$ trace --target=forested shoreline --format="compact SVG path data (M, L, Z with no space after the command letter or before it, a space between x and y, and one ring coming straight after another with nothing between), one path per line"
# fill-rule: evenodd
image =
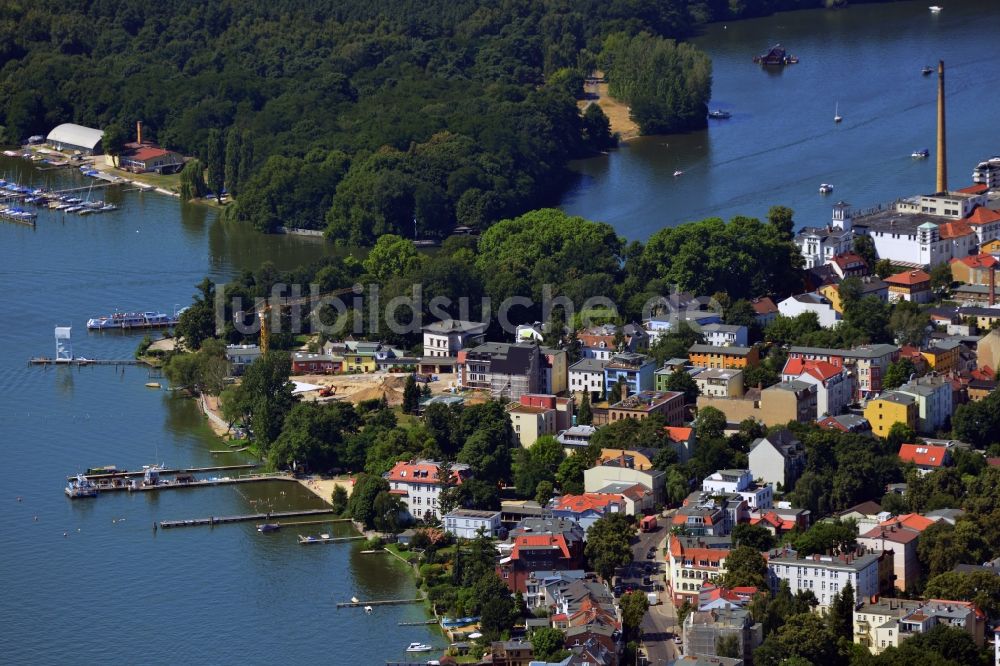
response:
M331 239L368 245L385 232L420 238L442 238L457 224L480 228L550 202L567 178L566 161L609 147L607 120L599 110L578 111L584 75L603 63L606 43L649 46L651 54L682 54L680 58L653 58L641 76L613 67L612 81L638 102L640 123L649 132L684 130L702 126L711 83L707 58L688 45L671 43L694 35L705 22L768 14L774 10L823 5L822 0L597 2L509 1L497 4L473 0L412 2L397 0L297 3L289 0L197 3L189 0L102 2L45 1L0 7L0 113L3 141L14 142L68 121L111 130L119 138L142 119L145 135L209 165L225 151L231 167L218 177L237 198L226 214L268 232L279 226L327 229Z

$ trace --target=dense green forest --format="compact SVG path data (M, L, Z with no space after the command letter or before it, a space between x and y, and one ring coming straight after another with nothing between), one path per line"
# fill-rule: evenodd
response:
M567 159L607 147L607 121L595 110L583 117L575 106L585 72L599 64L606 38L616 34L619 45L638 39L685 39L707 21L765 14L780 9L823 5L823 0L684 0L616 1L512 0L496 3L479 0L321 0L304 4L282 0L162 1L41 0L0 5L0 111L4 140L14 142L68 121L108 129L119 138L142 119L146 134L165 146L200 158L238 199L227 214L268 231L279 225L327 229L338 240L367 244L386 231L419 238L441 237L457 223L480 227L544 204L566 176ZM666 68L660 78L650 69L630 78L615 64L616 79L627 81L651 132L703 124L709 72L704 56L685 46L675 48L664 40L646 66ZM658 87L648 93L631 89L637 79Z

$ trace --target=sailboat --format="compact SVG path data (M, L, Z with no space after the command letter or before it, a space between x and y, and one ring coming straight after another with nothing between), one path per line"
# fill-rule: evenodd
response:
M834 121L835 123L839 123L842 121L842 117L839 113L839 102L837 102L835 106L835 112Z

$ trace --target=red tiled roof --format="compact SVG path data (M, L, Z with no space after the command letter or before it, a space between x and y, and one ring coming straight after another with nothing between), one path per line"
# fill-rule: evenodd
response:
M958 190L959 193L970 194L980 194L984 193L988 190L988 186L983 183L978 183Z
M891 276L884 279L885 283L907 286L911 286L925 283L930 281L930 275L922 270L905 271Z
M793 530L796 526L796 522L791 519L784 519L773 512L769 512L759 517L750 519L750 524L755 525L761 523L765 523L770 525L775 528L782 530Z
M899 458L905 462L912 462L917 465L923 467L942 467L947 452L947 448L943 446L939 446L924 444L903 444L900 449L899 454Z
M842 269L846 269L853 265L867 266L866 262L861 256L853 252L848 252L836 255L831 259Z
M137 150L126 157L131 160L145 162L160 157L166 156L171 154L171 151L155 147L145 147Z
M644 485L640 483L634 485L627 488L622 491L622 495L634 501L640 500L650 494L650 490Z
M685 427L679 427L665 426L664 430L672 442L685 442L689 440L693 432L693 428Z
M589 510L600 511L604 511L608 509L609 505L621 502L623 497L617 494L607 493L585 493L581 495L563 495L555 506L555 510L570 511L577 513L581 513Z
M800 357L788 359L784 368L781 374L796 376L807 373L819 380L824 381L840 374L841 370L835 365L826 361L818 360L805 360Z
M409 484L436 485L440 483L438 479L438 468L436 464L406 462L397 462L385 478L391 482L400 482ZM452 474L456 482L460 484L463 478L459 471L453 469Z
M563 558L569 559L571 557L564 535L542 534L528 534L515 536L514 545L510 556L514 560L520 559L520 551L523 549L528 550L540 548L551 548L560 550Z
M997 222L1000 221L1000 213L991 209L979 205L965 220L971 225L976 226Z
M990 268L1000 264L1000 260L989 254L979 254L952 260L960 262L973 269L982 268Z
M773 300L769 296L752 299L751 304L754 310L757 315L764 315L776 313L779 311Z
M918 532L921 532L935 522L931 519L916 513L904 514L892 518L879 524L879 527L902 526Z
M919 537L920 531L896 525L892 525L887 527L879 526L873 528L861 536L867 538L883 539L897 543L905 544L913 541Z
M950 239L970 235L974 233L969 223L964 220L957 220L959 221L947 222L939 225L939 234L941 239Z

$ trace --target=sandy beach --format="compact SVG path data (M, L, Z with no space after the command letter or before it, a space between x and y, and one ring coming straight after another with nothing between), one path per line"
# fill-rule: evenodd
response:
M609 96L607 83L602 81L597 83L588 82L583 86L587 99L577 102L582 111L591 103L599 105L609 119L611 132L618 135L621 141L628 141L640 136L640 128L630 117L629 107L623 103ZM595 72L595 78L602 80L603 72Z
M329 504L331 503L332 493L337 486L344 487L349 497L353 488L353 481L349 478L327 478L313 477L299 479L299 483L318 497Z

